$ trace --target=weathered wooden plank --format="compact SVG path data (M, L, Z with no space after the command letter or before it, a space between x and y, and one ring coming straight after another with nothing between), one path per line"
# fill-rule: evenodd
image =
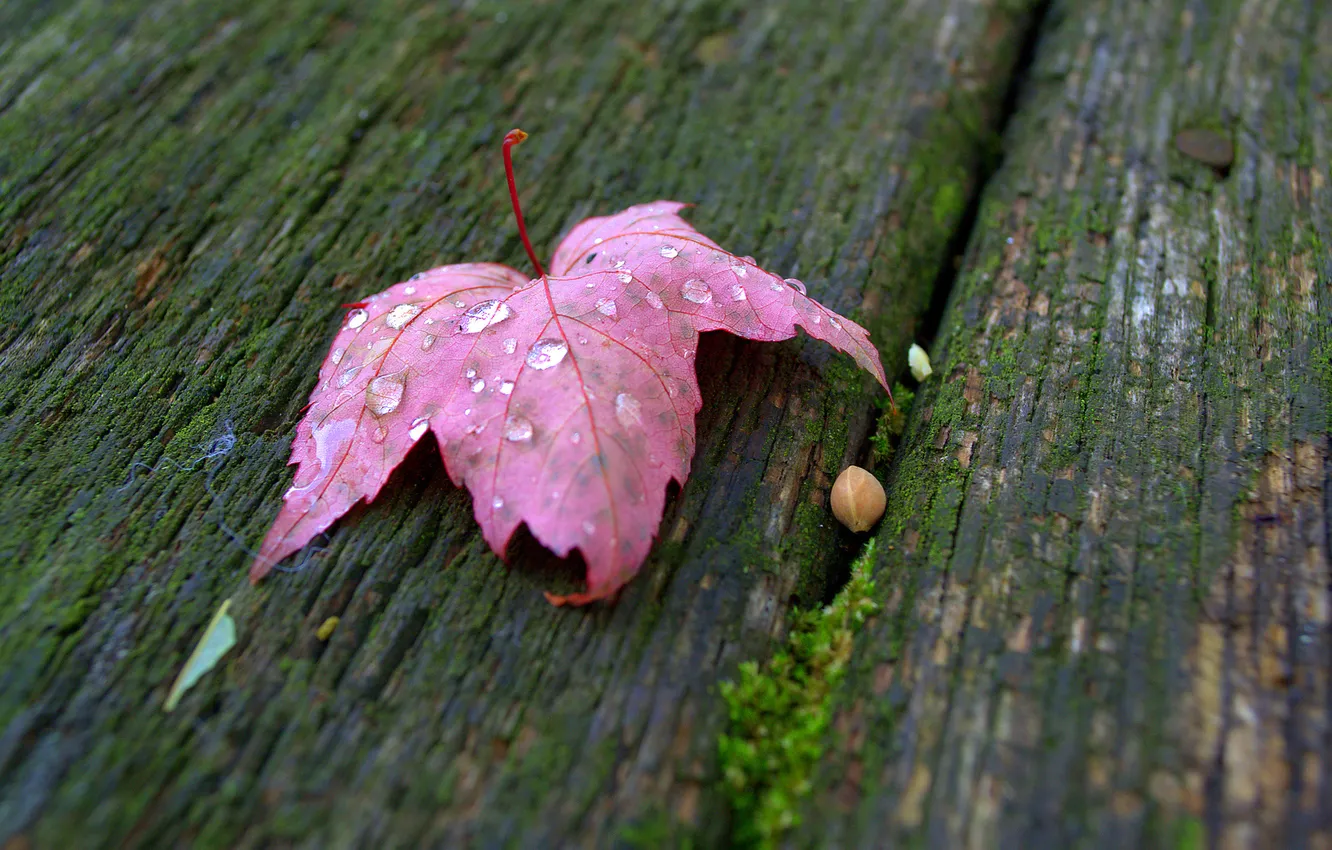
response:
M347 517L308 568L250 590L242 570L285 490L288 437L344 303L433 264L479 258L521 262L496 153L501 134L516 123L534 134L518 156L529 223L540 246L577 218L660 196L697 202L694 221L723 244L807 280L813 295L869 324L895 371L941 269L989 143L1029 4L986 0L845 4L808 3L362 3L302 0L279 4L146 0L5 7L27 29L0 54L0 545L0 838L25 846L335 846L604 844L688 833L698 844L719 844L729 831L715 753L726 714L713 686L743 659L765 655L794 597L815 601L854 548L822 507L832 474L862 451L876 412L862 377L815 345L758 346L708 339L695 477L671 503L654 557L616 606L557 612L538 593L572 574L527 545L506 568L476 535L468 502L426 452L406 465L380 501ZM240 645L169 717L159 709L171 679L220 601L232 597ZM225 456L199 458L231 423L236 441ZM331 614L342 622L325 644L314 631Z
M1054 2L1006 142L1006 159L983 195L979 221L934 349L937 376L921 389L891 486L876 578L884 609L858 637L832 722L835 729L793 845L973 847L1319 847L1332 842L1328 565L1330 260L1329 135L1332 18L1326 5L1290 0ZM1236 159L1224 175L1180 153L1174 136L1192 127L1234 140Z

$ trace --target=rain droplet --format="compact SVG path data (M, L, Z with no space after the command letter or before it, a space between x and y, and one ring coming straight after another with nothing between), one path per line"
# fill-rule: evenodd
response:
M463 411L465 416L470 416L472 412L472 408L467 408Z
M473 334L478 333L486 328L504 321L513 315L512 311L505 303L495 300L488 300L478 303L465 312L458 325L458 332L466 334Z
M586 284L585 283L585 288L590 289L594 289L597 283L590 281Z
M625 264L625 260L622 258L617 258L612 265L613 268L618 269L622 268Z
M331 362L335 365L339 364L344 356L345 350L342 348L338 348L333 351L330 358Z
M409 431L410 438L414 441L418 440L427 432L429 425L429 417L422 417L415 420L411 425Z
M385 320L386 324L391 328L396 330L401 328L422 312L422 308L414 304L408 304L404 303L396 306L388 313Z
M733 284L730 289L731 298L733 301L740 302L747 300L747 293L744 287L738 284Z
M416 287L412 286L405 286L403 292L407 295L413 295L416 291Z
M736 275L743 278L747 275L747 267L744 263L734 260L733 260L730 266L731 271Z
M504 435L506 440L512 442L523 442L531 440L533 435L533 427L531 422L522 416L509 416L505 423Z
M344 388L351 383L359 371L360 367L352 367L338 374L337 383L338 388Z
M664 305L662 300L656 293L649 290L644 297L644 299L653 309L662 309Z
M486 382L482 379L479 378L471 383L470 388L473 393L480 393L486 388Z
M424 273L415 273L408 279L411 281L416 281L424 278Z
M469 367L465 372L465 376L468 380L475 378L477 374L477 370L473 367Z
M460 299L453 301L453 305L458 308L461 308L465 306L465 302Z
M617 275L618 279L623 283L628 283L632 281L633 277L631 273L627 271L620 271Z
M405 376L402 372L389 375L382 375L372 380L366 388L366 403L371 412L378 416L386 415L396 410L400 403L405 389Z
M821 323L821 316L816 313L813 317L813 322L816 326Z
M642 422L641 403L631 395L627 393L619 393L615 399L615 410L617 418L624 427L641 426Z
M424 351L428 351L433 345L436 339L434 335L428 333L423 335L421 343L421 349Z
M594 237L593 244L596 245L601 245L604 240L603 238L599 237L595 238Z
M803 295L807 294L805 285L799 279L785 279L785 284L796 290L798 292Z
M503 508L504 504L504 499L496 495L492 500L492 505L493 509L498 510Z
M387 436L387 431L383 425L377 425L375 429L372 433L372 438L376 443L380 443L384 442Z
M834 318L830 318L830 323L835 329L842 330L842 325L838 320Z
M513 391L515 384L511 381L504 381L500 386L500 392L504 395L510 395Z
M465 435L472 436L478 435L485 430L485 424L472 424L464 430Z
M515 338L508 338L503 341L502 345L503 349L506 354L511 354L515 352L517 342Z
M363 309L357 308L350 311L347 315L347 328L354 329L361 327L365 323L368 318L368 313Z
M660 247L659 252L662 257L669 259L677 257L679 253L678 249L670 245L664 245Z
M596 529L595 524L590 521L583 521L582 525L582 529L587 536L594 536Z
M700 304L707 304L711 302L713 298L712 292L704 281L700 279L695 278L686 280L682 287L682 293L684 298L693 303Z
M782 283L772 280L769 284L771 290L776 292L780 292L784 291L784 287Z
M614 318L617 314L617 309L615 301L609 298L602 298L596 302L596 310L600 313L605 316Z
M578 341L581 345L585 345L588 343L588 339L584 336L579 336Z
M574 431L569 438L571 442L576 445L580 443L582 438L580 432Z
M564 340L553 338L543 338L534 343L526 357L526 364L535 370L546 370L558 365L568 353L568 345Z

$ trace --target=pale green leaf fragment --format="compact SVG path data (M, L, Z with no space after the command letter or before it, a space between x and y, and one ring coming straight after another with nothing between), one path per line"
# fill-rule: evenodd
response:
M913 343L908 351L908 362L911 373L917 382L922 382L933 374L928 353L918 345Z
M174 683L164 703L164 710L170 712L176 707L183 695L217 664L220 660L236 643L236 629L234 621L228 613L231 602L229 598L222 603L195 647Z

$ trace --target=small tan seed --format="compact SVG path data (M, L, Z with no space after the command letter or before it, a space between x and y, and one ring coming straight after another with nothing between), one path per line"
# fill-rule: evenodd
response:
M883 515L886 505L886 497L883 487L871 473L857 466L848 466L838 477L832 487L830 501L833 514L844 525L853 532L864 532L873 526Z

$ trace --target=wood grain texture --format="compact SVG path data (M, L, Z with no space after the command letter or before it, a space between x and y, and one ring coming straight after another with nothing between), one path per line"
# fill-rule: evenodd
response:
M574 220L662 196L696 203L692 221L726 247L807 282L812 295L869 326L895 373L948 255L992 136L1031 4L1004 0L828 4L809 2L558 3L131 0L18 3L0 9L0 563L0 843L7 847L548 846L726 839L727 813L717 786L716 743L726 715L714 685L773 645L793 599L817 601L855 547L830 521L823 501L835 472L862 453L875 408L862 378L819 346L707 340L695 476L670 504L654 556L617 605L573 612L548 607L539 592L572 576L528 545L506 567L479 540L466 494L449 487L437 460L418 452L375 504L354 511L304 569L249 589L242 571L289 482L288 443L343 304L429 266L468 259L524 263L503 192L498 141L515 124L534 134L517 156L528 222L545 251ZM240 644L169 716L159 710L171 680L219 603L230 596ZM230 427L237 441L226 456L199 458ZM330 615L342 619L325 643L315 633Z
M1328 196L1332 17L1325 4L1288 0L1055 2L1049 13L1006 143L1005 161L984 192L977 226L933 352L937 377L921 390L890 486L877 575L885 610L859 635L835 711L833 736L792 846L1320 848L1332 844L1332 728L1329 724L1329 429L1332 199ZM1192 127L1233 139L1237 157L1225 174L1180 154L1174 135Z

